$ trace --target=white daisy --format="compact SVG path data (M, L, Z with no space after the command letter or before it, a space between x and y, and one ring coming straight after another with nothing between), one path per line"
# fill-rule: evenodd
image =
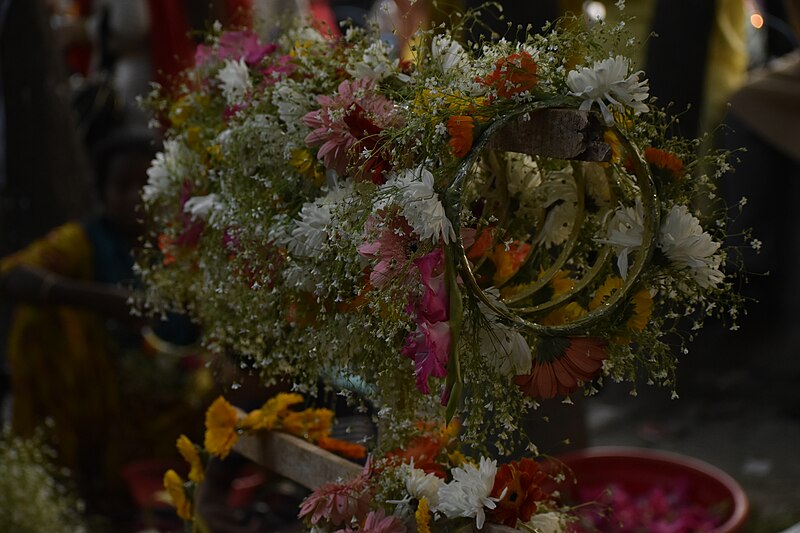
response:
M541 533L562 533L565 529L565 524L564 517L559 513L551 512L534 515L528 523L528 526Z
M239 59L238 61L226 60L222 69L217 73L217 78L222 84L223 95L229 105L241 103L246 93L252 89L252 82L250 78L248 68L243 59Z
M573 95L584 99L579 110L588 111L596 102L602 113L606 124L611 125L614 121L611 111L606 103L621 110L626 106L632 108L638 113L646 112L650 109L644 102L648 97L649 88L646 80L638 80L642 70L628 75L629 65L629 60L622 56L618 55L595 63L591 68L583 67L569 72L567 78L567 84Z
M187 200L184 205L184 212L189 214L194 218L199 218L208 221L214 226L219 216L225 208L224 204L221 199L217 194L212 193L204 196L196 196Z
M385 190L393 192L393 201L400 206L402 214L422 240L431 238L435 243L441 239L446 243L454 241L456 237L455 232L450 221L446 216L444 208L434 188L434 178L432 173L421 165L415 169L392 175L384 186Z
M497 471L496 461L481 457L478 469L473 464L467 464L462 468L458 467L451 470L453 479L450 483L443 485L438 491L439 501L438 511L443 513L449 518L464 517L476 519L476 527L481 530L485 521L485 509L494 509L496 505L505 495L505 490L498 499L490 496Z
M721 257L716 254L720 247L720 243L713 240L711 236L703 230L698 219L691 214L685 205L674 205L664 219L660 229L658 245L671 262L680 268L688 268L696 282L703 288L713 287L723 280L724 275L719 269L721 265Z
M431 45L432 58L435 64L439 64L441 71L445 74L452 69L461 66L464 62L466 57L465 52L461 44L454 40L448 35L438 35L433 38Z
M641 200L638 196L634 207L622 207L616 210L609 223L607 239L598 239L599 242L612 245L617 255L617 264L620 274L623 279L627 278L628 264L628 253L642 246L644 229L643 222L643 206Z

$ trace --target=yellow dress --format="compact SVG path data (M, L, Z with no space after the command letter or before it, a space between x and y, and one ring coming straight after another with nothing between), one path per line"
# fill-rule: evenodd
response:
M124 464L141 459L179 459L173 443L181 431L197 440L202 429L202 408L211 385L207 370L194 359L195 370L185 368L187 360L154 352L137 332L121 335L110 322L90 311L58 306L17 305L9 334L8 359L12 385L12 429L20 435L29 435L37 428L47 425L61 464L74 472L87 498L103 498L107 491L123 488L121 469ZM34 266L75 280L113 282L130 276L131 252L102 224L93 221L86 223L67 223L14 255L0 260L0 273L20 265Z

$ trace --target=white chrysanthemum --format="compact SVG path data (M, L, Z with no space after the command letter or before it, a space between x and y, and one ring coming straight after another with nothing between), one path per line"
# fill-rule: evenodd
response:
M183 144L176 140L172 139L164 142L164 150L157 154L147 171L148 181L143 187L142 198L145 204L149 204L170 190L170 186L174 183L180 183L187 177L190 153Z
M532 359L531 350L525 338L516 330L497 325L490 329L481 329L480 334L480 351L490 362L494 364L501 374L508 377L529 373L532 365Z
M435 511L439 504L439 489L445 484L442 479L431 473L426 473L422 470L414 467L413 462L410 464L403 464L400 468L400 473L404 482L406 490L410 498L419 500L424 497L428 501L431 511Z
M363 54L359 61L355 62L351 61L346 68L347 72L352 75L355 79L366 79L380 81L392 75L397 69L399 61L395 56L392 46L388 43L382 40L377 40L365 49Z
M333 214L336 207L350 196L351 190L346 183L343 188L337 188L311 202L305 203L301 209L298 220L295 220L287 245L290 252L296 256L307 257L313 257L322 252L328 241L333 221Z
M476 527L481 530L485 521L485 509L495 509L497 501L501 500L505 495L505 490L499 498L490 497L497 471L496 461L481 457L478 469L473 464L467 464L462 468L458 467L451 470L453 481L439 488L439 502L438 511L443 513L449 518L464 517L476 519Z
M547 513L535 514L527 525L541 533L561 533L565 531L565 522L564 518L560 513L554 512L549 512Z
M613 214L608 227L608 239L599 239L600 242L612 245L618 257L617 264L620 274L623 279L627 278L628 264L628 253L642 246L644 229L643 220L643 205L638 196L634 207L621 207Z
M223 95L229 105L240 103L243 99L246 93L252 89L252 82L250 78L248 68L243 59L239 59L238 61L226 60L222 69L217 73L217 78L222 84Z
M315 108L316 102L312 92L304 89L299 83L291 79L287 79L276 83L272 95L272 102L277 108L279 117L286 127L287 131L291 133L303 126L302 117Z
M213 193L208 195L192 197L185 202L184 207L184 212L190 214L193 218L197 218L205 220L215 227L217 227L221 214L225 211L225 206L220 197Z
M384 186L387 191L393 192L393 200L401 209L402 214L422 240L431 239L437 243L440 238L446 243L454 241L456 237L455 232L450 221L446 216L444 208L434 188L434 178L432 173L421 165L415 169L392 175Z
M440 66L441 70L445 74L454 68L460 67L464 64L466 57L465 52L461 44L454 40L448 35L438 35L433 38L431 45L432 59L434 63Z
M629 60L622 56L618 55L595 63L591 68L583 67L569 72L567 78L567 84L573 95L584 99L579 110L588 111L595 102L599 107L607 124L614 124L613 116L608 105L621 109L626 106L631 108L638 113L650 110L644 102L648 97L649 89L647 79L640 81L639 76L644 72L638 71L628 75L629 65Z
M689 268L696 282L703 288L708 288L717 285L725 277L719 269L721 262L721 257L716 254L720 247L720 243L713 240L711 236L703 230L698 219L691 214L685 205L674 205L664 219L661 226L659 235L658 246L672 263L681 268Z

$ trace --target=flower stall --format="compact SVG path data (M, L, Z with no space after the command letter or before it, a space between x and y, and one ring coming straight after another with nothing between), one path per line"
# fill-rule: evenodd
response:
M314 395L321 378L330 390L373 409L380 435L363 470L332 458L317 447L352 455L356 450L330 439L330 412L296 409L297 396L279 396L246 415L220 398L209 410L205 443L179 445L193 467L188 483L169 472L166 484L183 518L192 519L191 487L202 480L199 457L226 456L232 448L290 474L316 490L299 510L309 529L317 532L487 530L557 531L569 526L572 514L547 481L560 476L519 428L520 417L543 401L595 392L606 380L633 382L642 372L651 383L672 388L677 358L708 316L723 316L734 328L742 309L724 265L733 258L723 244L731 206L699 211L698 200L715 198L715 179L729 170L728 153L698 153L700 141L671 136L672 119L650 99L645 73L633 70L623 51L633 46L621 26L584 28L569 18L513 41L463 43L458 39L477 18L470 13L454 18L453 27L418 32L410 61L401 61L375 29L348 28L338 40L300 23L267 43L251 32L213 29L175 94L156 93L150 107L169 125L163 150L152 164L144 196L153 242L141 252L137 267L147 286L146 310L186 310L202 325L208 350L235 356L267 384L290 383L294 394ZM502 455L524 447L529 457L505 462Z

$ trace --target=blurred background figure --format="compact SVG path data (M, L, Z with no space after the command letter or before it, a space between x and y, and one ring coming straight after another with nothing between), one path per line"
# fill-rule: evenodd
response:
M99 212L61 226L0 262L0 294L18 303L12 320L7 353L11 379L11 426L16 434L27 436L46 423L52 425L52 443L59 453L59 462L73 472L90 511L120 520L130 511L122 483L121 467L134 460L177 457L174 447L175 432L199 433L202 429L203 394L210 389L210 381L196 371L202 365L196 353L163 353L164 337L174 346L190 346L198 335L189 322L177 319L147 327L144 321L131 315L129 301L135 289L132 251L143 231L137 209L147 170L157 147L148 134L120 133L108 138L95 152L97 185L102 207Z

